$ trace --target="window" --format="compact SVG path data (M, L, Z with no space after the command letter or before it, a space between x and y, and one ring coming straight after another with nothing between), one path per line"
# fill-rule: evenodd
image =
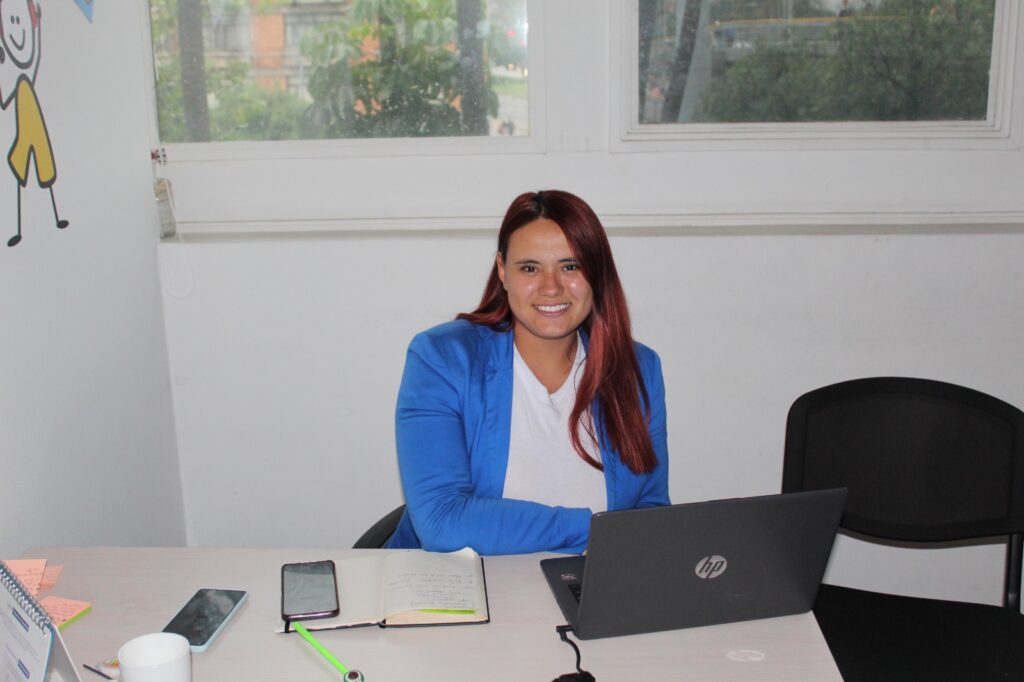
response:
M959 148L962 140L1008 139L1010 101L1000 82L1013 64L1017 6L996 0L689 0L682 2L635 0L631 10L633 39L625 48L634 69L625 80L620 131L622 140L724 140L727 145L740 139L771 143L776 139L850 141L881 140L911 149L924 139Z
M973 108L957 117L881 120L881 116L822 121L817 115L795 120L705 120L697 113L704 96L691 97L693 117L666 123L654 102L645 101L641 119L641 17L649 0L529 0L529 48L523 42L524 19L501 19L511 0L489 0L484 10L489 83L499 100L498 116L489 116L487 135L467 134L462 128L450 136L376 137L266 141L273 136L243 138L211 135L212 143L166 143L166 163L157 171L173 183L178 226L185 234L213 238L259 234L291 235L392 230L492 230L514 192L545 187L565 187L591 200L609 227L652 231L794 229L892 229L894 225L1016 225L1024 215L1017 179L1024 170L1024 6L1019 0L955 0L952 7L971 6L986 34L977 36L973 69L989 44L988 68L972 85L959 78L946 85L974 91ZM312 16L343 4L350 12L369 0L346 2L287 0L219 0L224 11L218 15L209 0L202 18L206 74L212 82L235 72L221 66L214 40L257 43L262 38L253 23L278 21L283 43L297 46L293 68L286 50L279 74L266 67L260 78L288 75L287 85L278 82L273 94L312 92L314 77L306 46L312 38L339 25ZM713 19L773 27L776 38L787 36L790 4L793 20L823 25L791 40L811 44L812 67L839 51L834 32L881 20L865 15L866 2L848 0L853 15L838 17L839 3L823 0L815 4L833 16L812 16L810 0L764 0L772 15L742 19L724 13L725 0L657 0L651 47L643 92L668 88L678 35L689 5L705 13L706 45L714 45ZM229 95L213 84L205 96L213 129ZM758 50L767 41L726 35L719 36L738 50ZM496 33L503 32L518 56L497 58ZM282 124L310 115L311 95ZM255 90L257 63L251 55L237 69L248 72ZM154 41L179 39L173 31L158 32L157 14L153 17ZM416 1L423 8L429 0L372 0L374 7ZM948 21L920 1L930 10L916 21ZM736 0L730 4L748 10L762 0ZM512 135L497 133L509 117L515 125ZM160 0L168 10L194 0ZM891 0L875 0L872 11L882 11ZM157 62L170 54L157 44ZM907 24L884 18L888 29ZM335 62L350 71L356 61ZM184 118L166 120L184 129Z
M758 2L726 0L666 4L657 0L641 0L639 7L639 119L641 123L740 122L984 120L986 116L995 0L796 0Z
M530 127L527 111L527 25L525 0L302 0L149 0L157 84L157 112L160 138L165 143L218 141L526 135Z

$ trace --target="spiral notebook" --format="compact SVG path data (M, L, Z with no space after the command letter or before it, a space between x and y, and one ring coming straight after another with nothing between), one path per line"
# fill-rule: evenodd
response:
M58 681L69 682L81 682L61 635L46 612L3 562L0 561L0 651L0 679L16 679L28 682Z

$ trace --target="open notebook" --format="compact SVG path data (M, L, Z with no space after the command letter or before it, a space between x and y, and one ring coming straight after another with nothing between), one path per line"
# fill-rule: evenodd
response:
M370 553L336 561L339 613L334 617L302 621L307 630L321 630L373 625L384 627L422 625L447 625L489 623L489 613L482 557L468 547L455 552L442 553L425 551L420 549ZM287 625L278 630L287 631Z

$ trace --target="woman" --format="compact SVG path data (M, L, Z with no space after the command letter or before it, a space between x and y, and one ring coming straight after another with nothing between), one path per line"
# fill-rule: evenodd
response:
M631 339L628 311L604 229L594 212L578 197L563 191L546 191L519 195L508 209L498 234L498 253L478 309L417 335L410 344L395 415L399 464L407 509L387 547L452 551L469 545L482 554L528 553L537 551L582 552L586 546L592 512L668 504L664 385L658 355Z

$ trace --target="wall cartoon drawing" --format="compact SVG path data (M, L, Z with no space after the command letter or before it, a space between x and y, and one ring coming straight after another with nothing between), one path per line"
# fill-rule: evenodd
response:
M37 0L0 0L0 108L7 110L13 101L16 124L16 135L7 157L8 165L17 180L17 232L6 242L9 247L17 245L22 239L22 190L28 186L33 157L35 162L36 180L40 188L49 190L56 228L65 229L70 222L59 217L53 187L56 180L56 167L48 133L35 88L41 53L41 12ZM7 217L0 214L0 225L5 224Z

